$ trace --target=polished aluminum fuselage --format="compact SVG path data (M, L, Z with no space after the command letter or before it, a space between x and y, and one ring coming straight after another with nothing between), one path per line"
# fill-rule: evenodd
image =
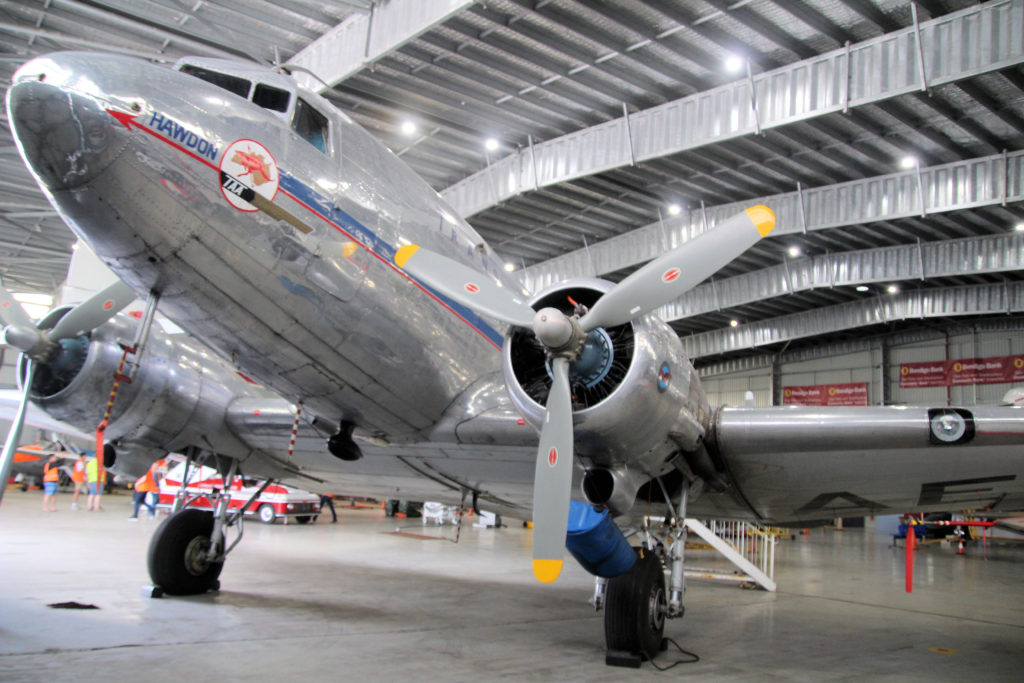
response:
M154 386L136 389L138 403L117 408L126 417L110 432L148 448L205 447L242 459L251 473L293 479L316 491L353 490L390 497L455 499L469 490L502 509L529 510L539 404L510 387L521 418L504 392L500 349L505 330L408 278L391 260L398 248L412 242L467 264L481 275L514 287L479 236L396 157L323 100L268 70L251 68L255 77L299 93L329 119L332 132L325 152L291 130L290 111L276 113L184 73L117 56L63 52L25 64L8 92L8 110L21 153L64 220L136 291L160 294L159 310L217 353L216 363L186 343L160 341L150 355L165 365L148 372ZM974 409L979 433L973 442L954 446L930 442L928 408L723 410L712 420L703 392L681 346L660 321L638 320L635 359L624 381L600 406L575 413L579 459L639 483L677 467L689 478L716 469L732 486L721 494L690 492L694 514L794 521L879 511L1024 506L1024 407ZM268 209L241 210L222 188L229 147L242 140L279 184ZM324 451L323 439L343 422L354 423L366 457L356 463L334 459ZM84 382L63 397L81 428L90 429L105 388ZM92 353L112 361L117 322L95 334ZM252 391L234 375L237 370L273 391ZM195 391L208 379L209 390L223 390L210 402ZM300 402L306 419L297 423L292 405ZM192 371L206 363L207 376Z
M486 269L495 278L503 278L499 265L474 232L421 179L353 122L311 92L300 93L330 119L331 133L326 154L315 149L291 129L283 116L184 73L121 57L66 53L36 60L21 69L9 96L12 116L42 109L43 128L34 139L18 131L23 152L66 221L124 281L139 291L160 294L160 311L229 359L242 371L328 422L349 421L393 441L422 439L455 398L480 376L499 372L501 329L427 290L392 265L396 248L411 241ZM231 142L245 139L257 141L272 157L280 182L273 201L311 229L307 234L261 211L239 211L222 193L219 170ZM57 94L71 100L63 113L53 101ZM77 151L60 158L60 139ZM106 110L131 117L126 126Z

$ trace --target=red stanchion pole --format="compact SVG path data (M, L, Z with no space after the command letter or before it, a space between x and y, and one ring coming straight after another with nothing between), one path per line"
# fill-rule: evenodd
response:
M908 520L906 536L905 571L905 591L912 594L913 586L913 554L915 543L915 527L912 520Z

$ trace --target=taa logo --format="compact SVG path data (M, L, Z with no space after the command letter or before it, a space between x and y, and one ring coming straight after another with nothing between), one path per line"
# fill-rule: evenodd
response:
M248 139L241 139L230 144L223 154L219 171L222 194L233 207L241 211L254 212L259 209L252 203L257 194L272 202L279 188L279 174L276 161L267 148L258 142Z

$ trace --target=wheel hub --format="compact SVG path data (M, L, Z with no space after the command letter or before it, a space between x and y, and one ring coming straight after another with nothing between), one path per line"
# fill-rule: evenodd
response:
M201 576L208 570L209 566L207 559L207 552L211 545L209 537L197 536L190 541L185 550L184 557L185 566L188 572L195 576Z
M667 609L666 597L663 589L660 585L653 589L649 595L649 607L648 612L651 630L659 634L664 626Z

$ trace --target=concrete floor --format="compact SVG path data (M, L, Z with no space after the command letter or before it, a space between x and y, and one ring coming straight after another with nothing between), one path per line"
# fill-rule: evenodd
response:
M778 545L775 595L706 581L690 581L685 619L668 623L665 633L702 659L661 674L647 663L638 671L605 667L601 617L587 605L593 581L572 562L554 586L534 585L530 571L530 532L516 525L496 531L465 528L457 546L452 528L423 530L418 521L385 519L380 510L339 510L339 524L268 526L253 522L224 568L221 592L198 597L153 599L142 596L148 539L156 522L129 522L130 495L105 496L103 512L70 511L70 494L59 495L59 513L41 513L41 493L9 490L0 509L0 681L182 680L287 679L482 681L492 679L610 681L686 678L690 680L1021 680L1024 663L1024 547L970 548L964 558L943 547L918 550L915 592L903 592L903 550L893 551L888 538L871 530L815 531ZM96 610L52 609L47 604L69 601L96 605ZM395 536L396 522L436 540ZM658 659L664 665L677 659L671 651Z

